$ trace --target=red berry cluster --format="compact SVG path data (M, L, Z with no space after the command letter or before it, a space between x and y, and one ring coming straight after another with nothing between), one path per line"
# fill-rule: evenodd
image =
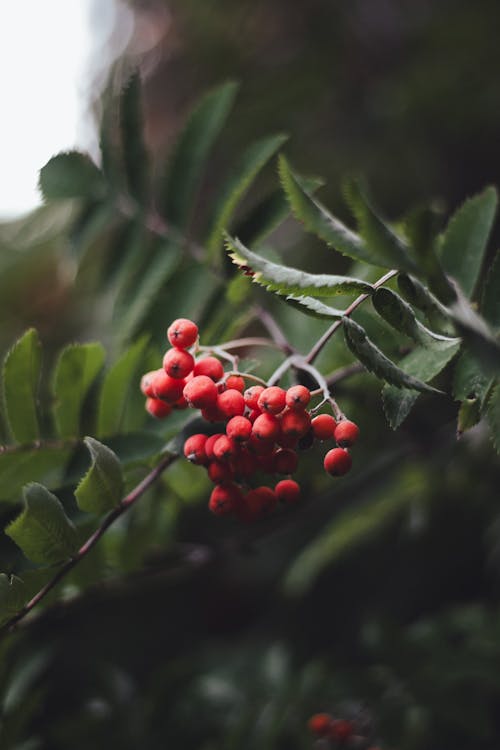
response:
M210 478L216 486L210 496L209 508L216 515L236 514L243 521L252 521L268 515L280 501L287 506L298 502L300 494L299 484L291 478L282 479L272 488L265 485L252 486L259 474L291 476L298 466L297 448L308 447L315 440L335 440L338 447L331 449L324 458L324 469L333 476L341 476L351 469L351 457L347 449L356 441L359 431L354 422L344 419L338 422L331 415L324 413L314 416L306 409L311 399L311 392L304 385L295 385L286 390L278 386L254 385L245 389L245 379L242 375L225 372L222 362L215 356L202 353L196 358L188 349L197 344L198 327L188 319L177 319L168 327L167 336L172 347L164 355L162 368L145 374L141 381L141 390L147 398L145 407L151 415L161 419L169 415L173 409L196 408L209 423L225 423L224 432L208 435L200 432L188 438L184 445L184 454L192 463L205 466Z
M308 722L308 727L311 733L316 737L326 740L331 748L356 748L356 750L380 750L380 748L374 746L371 739L366 736L366 731L364 727L358 727L356 720L350 720L335 718L330 714L326 713L317 713L310 718Z

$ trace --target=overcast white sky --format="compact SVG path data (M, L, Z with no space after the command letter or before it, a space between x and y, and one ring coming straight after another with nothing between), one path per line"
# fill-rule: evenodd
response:
M89 148L91 140L83 122L88 101L89 69L89 52L100 53L113 24L114 7L119 0L16 0L12 2L0 2L0 64L2 113L0 123L0 220L14 217L30 210L41 203L36 186L39 168L56 152L74 147Z

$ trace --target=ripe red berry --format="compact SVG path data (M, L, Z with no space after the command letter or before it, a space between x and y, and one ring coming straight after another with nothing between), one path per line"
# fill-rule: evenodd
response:
M251 453L248 450L242 449L232 458L230 464L235 477L241 478L245 479L251 477L258 468L256 457Z
M324 459L324 465L325 471L333 476L341 476L345 474L350 470L352 463L351 457L347 451L342 448L334 448L327 453Z
M277 386L271 386L264 389L258 399L258 407L263 411L273 414L278 414L283 411L286 405L286 392L281 388Z
M233 471L231 467L228 463L224 463L219 461L211 461L208 466L208 475L211 481L215 484L219 484L224 483L230 481L233 477Z
M167 331L167 338L172 346L183 349L187 348L194 344L198 336L198 328L195 323L188 319L181 318L172 322Z
M231 483L225 483L215 487L211 494L208 507L209 507L210 511L216 515L228 515L236 509L239 498L241 494L237 486Z
M226 432L227 436L239 442L244 442L248 440L252 432L252 424L249 419L243 416L235 416L229 420L226 426Z
M342 743L346 741L353 733L354 726L353 728L352 722L345 720L338 719L331 722L330 733L329 733L332 738L338 742Z
M185 380L171 377L166 373L164 369L157 370L152 377L152 386L155 397L163 399L172 404L179 400L182 396Z
M225 435L221 435L215 442L213 446L213 454L216 459L224 461L228 460L236 454L238 447L235 441Z
M243 377L238 375L229 375L226 380L226 385L227 389L233 389L243 393L245 389L245 382Z
M275 493L271 488L265 486L261 486L249 491L244 498L244 504L248 515L243 520L255 520L267 516L275 507L277 503L277 499Z
M279 449L274 455L274 472L276 473L285 475L294 473L296 471L298 464L298 457L295 451L288 449Z
M225 417L220 411L217 407L216 403L209 406L201 409L201 414L203 418L207 421L212 423L216 423L225 421Z
M264 387L259 385L249 387L244 393L244 397L246 405L252 410L257 410L258 406L258 400L261 394L264 390Z
M190 405L196 408L204 408L212 406L216 403L217 395L217 388L214 382L207 376L200 375L193 378L187 383L183 390L183 394Z
M205 452L209 460L213 460L215 457L213 452L213 448L218 438L223 436L223 433L218 433L208 437L205 446Z
M252 432L252 434L248 443L248 447L256 456L260 456L269 455L274 452L274 440L270 439L264 439L260 438Z
M170 377L178 379L184 378L193 370L194 364L194 358L190 353L182 349L176 348L171 348L165 354L163 360L163 367L165 371Z
M278 500L287 504L294 504L300 499L300 487L298 483L290 479L284 479L277 483L275 487L275 493Z
M328 714L324 713L319 713L314 715L309 719L308 723L308 727L311 732L317 736L326 736L329 734L332 721L332 717Z
M301 438L309 431L311 423L309 412L305 411L300 411L288 410L281 417L281 430L283 435L288 436L293 436L297 438Z
M194 376L203 375L210 377L215 382L221 379L224 374L224 369L222 363L215 357L211 356L207 356L196 361L193 370Z
M145 407L148 412L153 416L158 419L163 419L167 417L172 411L172 406L161 400L155 398L149 397L146 401Z
M269 413L264 413L258 416L252 426L252 435L253 435L261 440L272 441L276 440L280 433L280 423L276 416Z
M309 389L302 385L297 385L289 388L286 393L286 404L290 409L301 410L305 408L311 399L311 395Z
M144 374L141 379L140 387L143 394L147 397L155 397L153 389L153 379L157 372L160 372L155 370Z
M312 419L311 424L315 437L322 441L333 438L337 423L333 416L326 414L320 414Z
M245 409L245 404L243 394L234 389L229 389L224 392L219 394L217 398L217 407L226 419L236 416L242 416Z
M194 464L202 465L208 463L208 459L205 450L205 445L207 441L207 436L204 434L195 434L186 439L183 449L185 457Z
M334 435L337 444L342 447L351 447L356 441L359 434L359 428L354 422L347 420L342 420L337 425Z

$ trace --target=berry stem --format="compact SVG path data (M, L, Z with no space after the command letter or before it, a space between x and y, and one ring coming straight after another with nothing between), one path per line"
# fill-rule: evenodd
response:
M267 387L267 382L261 378L252 374L238 371L238 370L231 371L225 372L224 377L224 381L228 377L232 375L238 375L246 379L250 380L266 387Z

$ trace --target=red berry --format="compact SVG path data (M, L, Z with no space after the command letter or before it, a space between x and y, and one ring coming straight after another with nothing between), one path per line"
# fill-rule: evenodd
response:
M353 733L353 726L351 722L346 720L342 720L333 720L331 723L330 732L330 736L337 741L341 743L345 742Z
M198 336L198 328L195 323L188 319L181 318L174 321L169 327L167 331L167 336L169 341L172 346L183 349L187 348L194 344Z
M208 475L211 480L214 484L219 484L224 483L230 481L233 477L233 471L229 464L217 461L211 461L208 466Z
M244 392L244 397L246 405L252 410L257 410L258 406L258 400L261 394L264 390L263 386L256 385L249 388ZM260 414L260 408L259 411Z
M333 416L326 414L320 414L312 419L311 424L315 437L322 441L333 438L337 423Z
M309 389L302 385L297 385L289 388L286 393L286 404L290 409L301 410L305 408L311 399L311 395Z
M153 379L157 372L161 372L156 370L144 374L141 379L140 387L143 394L148 397L155 397L153 389Z
M213 448L218 438L223 436L223 433L218 433L208 437L205 446L205 452L209 460L213 460L215 457L213 452Z
M190 353L182 349L176 348L171 348L165 354L163 360L163 367L165 371L170 377L178 379L184 378L193 370L194 364L194 358Z
M226 426L226 434L231 438L239 442L244 442L248 440L252 432L252 424L250 420L243 416L235 416L229 420Z
M356 441L359 434L359 428L354 422L347 420L342 420L337 425L334 435L337 444L342 447L351 447Z
M173 404L181 398L185 384L185 380L171 377L162 369L160 369L152 376L152 386L155 396Z
M263 390L258 399L258 407L263 411L273 414L278 414L283 411L286 405L286 392L281 388L277 386L271 386Z
M258 416L252 426L252 435L253 435L261 440L272 441L276 440L280 433L280 423L276 416L269 413L264 413Z
M200 375L193 378L187 383L183 390L183 394L190 405L196 408L204 408L215 405L217 397L217 388L214 382L207 376Z
M225 419L225 417L220 411L217 407L216 402L215 404L201 409L201 414L204 419L209 422L214 423L223 422Z
M205 450L205 445L207 441L207 436L204 434L195 434L186 439L183 450L186 458L194 464L206 464L208 461Z
M295 451L288 449L279 449L274 456L274 472L276 473L285 475L294 473L296 471L298 463L298 457Z
M225 381L227 389L233 389L243 393L245 389L245 382L243 377L238 375L229 375Z
M196 361L195 363L193 372L195 376L200 375L204 375L210 377L215 382L221 379L224 374L224 369L222 363L216 358L212 356L208 356Z
M275 507L277 503L277 499L275 493L271 488L265 486L261 486L249 491L245 497L244 502L248 515L244 520L255 520L267 516Z
M209 502L209 510L216 515L228 515L236 509L239 498L241 494L237 486L229 482L215 487L211 494Z
M215 442L213 446L213 453L215 458L219 460L228 460L237 453L237 445L235 441L225 435L221 435Z
M217 398L217 407L226 419L236 416L242 416L245 409L245 404L243 395L238 391L234 389L229 389L224 392L219 394Z
M278 500L287 504L294 504L300 499L300 487L298 483L290 479L284 479L277 483L275 487L275 493Z
M281 430L283 435L288 436L293 436L297 438L301 438L310 430L311 420L309 413L306 411L299 411L287 410L281 417Z
M146 410L153 416L158 419L162 419L167 417L172 411L172 406L163 401L159 399L153 398L149 397L151 398L147 398L145 406Z
M324 713L319 713L314 715L309 719L308 723L308 727L310 731L314 734L318 736L327 736L330 731L332 721L332 717L328 714Z
M324 465L325 471L333 476L341 476L345 474L350 470L352 463L351 457L347 451L342 448L334 448L327 453L324 459Z
M230 463L235 477L242 478L249 478L257 469L257 460L255 456L247 450L243 449L232 458Z
M258 437L252 432L248 445L249 449L257 456L270 455L274 450L274 440L264 439Z

